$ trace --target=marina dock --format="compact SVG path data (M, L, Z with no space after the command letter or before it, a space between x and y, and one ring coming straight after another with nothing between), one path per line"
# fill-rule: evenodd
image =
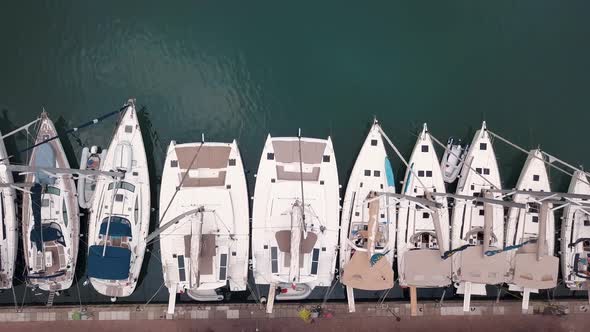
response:
M413 330L436 325L439 331L469 331L508 330L571 331L583 326L590 312L590 305L585 301L572 300L560 302L531 301L529 310L522 314L519 301L472 301L471 312L463 313L461 301L447 301L441 305L433 301L421 301L418 305L418 314L413 318L410 313L410 304L397 302L373 303L357 303L355 313L349 313L347 303L327 303L315 318L314 310L322 303L299 304L282 302L276 303L273 314L266 314L264 306L256 304L177 304L175 317L166 316L167 305L163 304L138 305L62 306L49 308L26 306L18 313L12 308L0 308L0 322L3 328L12 331L29 331L33 328L43 326L44 331L60 331L66 329L93 331L102 331L115 329L129 331L276 331L295 330L354 331L363 330L380 331Z

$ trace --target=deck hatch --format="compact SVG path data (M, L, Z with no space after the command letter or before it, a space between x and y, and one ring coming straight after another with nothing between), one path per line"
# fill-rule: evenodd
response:
M274 273L278 273L278 252L277 247L271 247L271 272Z
M313 251L312 255L311 274L313 275L317 275L318 270L319 254L320 250L318 248L314 248Z
M226 280L227 276L227 254L221 254L220 257L219 279L220 280Z
M177 257L178 261L179 279L181 282L186 281L186 273L184 261L184 255L178 255Z

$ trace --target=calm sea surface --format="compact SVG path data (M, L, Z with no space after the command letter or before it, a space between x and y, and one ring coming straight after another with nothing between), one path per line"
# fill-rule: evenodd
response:
M419 129L427 121L432 134L444 142L450 135L468 140L485 119L490 129L527 148L539 147L576 165L590 165L587 143L590 114L590 42L590 1L525 1L415 1L398 5L389 0L350 5L341 1L256 2L247 1L4 1L0 6L0 128L4 133L35 118L44 107L62 131L120 107L129 98L136 98L143 115L142 127L153 169L153 183L158 182L168 141L199 141L202 132L209 141L238 140L252 193L257 165L266 135L295 136L300 126L305 136L333 137L341 182L344 187L355 157L375 115L391 138L408 157ZM144 262L144 279L131 297L119 300L143 304L155 294L153 302L167 301L167 292L163 285L157 244ZM63 139L72 165L77 167L82 144L107 145L114 127L114 118ZM505 188L514 186L526 156L497 141L496 146ZM84 262L81 256L78 283L55 302L109 302L85 285ZM47 295L20 287L15 288L19 303L45 303ZM6 142L11 153L27 146L27 136L20 135ZM554 190L566 190L569 179L551 171ZM13 303L12 292L0 293L0 303ZM399 181L404 171L399 161L392 156ZM343 292L338 285L329 297L343 299ZM442 289L419 293L423 296L441 296ZM327 290L318 288L312 296L322 299ZM367 291L358 296L372 299L380 295ZM402 292L395 288L388 297L402 298Z

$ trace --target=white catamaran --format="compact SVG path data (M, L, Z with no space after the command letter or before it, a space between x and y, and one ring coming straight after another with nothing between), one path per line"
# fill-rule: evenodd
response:
M12 172L5 167L0 170L0 183L4 185L0 190L0 219L1 223L0 232L0 289L8 289L12 287L13 283L13 279L18 242L18 229L16 213L16 194L14 188L10 187L13 183L13 179ZM0 137L0 165L6 166L10 164L5 146L3 137Z
M53 124L46 112L42 112L36 139L36 145L32 150L28 167L41 168L37 171L27 172L26 182L34 184L29 193L23 194L23 243L27 272L27 276L29 283L43 290L53 292L70 288L74 277L79 241L79 210L76 197L76 188L71 174L54 174L42 169L49 168L70 169L69 163L59 139L55 139L42 143L46 140L56 137L57 133Z
M572 290L590 290L590 213L588 209L587 200L582 198L571 198L571 203L564 209L561 233L561 265L563 278L566 286ZM590 186L588 178L584 172L580 171L575 171L569 186L568 193L575 194L590 195Z
M420 288L429 287L443 287L451 284L451 260L440 258L449 248L449 215L446 197L434 193L445 194L445 187L439 161L433 146L431 137L425 124L423 129L418 138L409 161L409 167L406 172L402 193L408 198L401 198L398 214L397 257L399 285L404 286L411 286Z
M359 153L349 179L343 203L340 236L340 262L341 282L346 285L350 311L354 311L354 288L365 290L383 290L392 288L394 283L393 262L395 247L396 223L396 214L395 201L386 195L375 198L377 193L384 192L395 193L395 186L393 170L388 159L378 123L375 121ZM367 199L373 200L367 205Z
M228 288L232 291L244 291L247 287L249 247L249 206L245 174L238 147L235 141L231 143L195 143L177 144L173 141L169 146L163 172L160 196L160 243L162 267L166 286L170 294L169 308L168 313L174 313L176 293L185 293L196 301L216 301L224 299L223 290Z
M508 261L507 252L500 252L504 245L504 206L487 201L476 200L476 198L496 199L502 204L500 192L490 193L489 189L501 189L500 172L490 137L484 121L480 130L476 132L465 159L465 165L462 169L460 178L457 188L452 217L452 248L459 251L453 255L453 275L458 287L457 293L465 296L464 309L469 311L469 299L471 294L486 295L486 284L496 285L508 281L510 265ZM493 251L499 251L493 255L488 255Z
M146 237L148 232L150 217L150 189L148 167L145 148L137 115L134 100L129 100L126 108L120 119L106 156L101 166L102 171L124 173L121 179L115 179L105 176L99 176L96 185L96 191L89 217L89 245L87 271L91 283L98 292L112 298L128 296L132 294L137 284L146 248Z
M544 202L534 192L550 192L550 183L542 152L538 150L530 151L517 183L516 189L520 192L513 195L513 201L517 203L526 204L526 208L513 207L509 209L507 224L506 247L514 246L515 250L509 250L509 256L513 273L513 279L509 284L509 290L523 291L523 309L528 309L529 296L531 292L536 293L540 289L554 288L557 282L558 264L558 258L553 256L555 241L555 220L551 202ZM524 193L525 190L532 193Z
M259 166L253 202L252 243L254 276L256 284L269 284L270 288L266 312L272 312L276 292L276 300L297 300L306 298L316 286L330 286L334 277L338 243L339 223L339 189L337 168L331 138L327 140L297 137L273 138L269 135L266 141Z

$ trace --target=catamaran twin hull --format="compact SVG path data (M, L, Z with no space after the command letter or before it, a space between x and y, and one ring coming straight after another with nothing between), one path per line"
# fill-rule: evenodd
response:
M276 299L305 298L315 286L329 286L334 278L338 242L339 220L339 191L337 167L331 140L292 137L284 138L273 138L268 135L258 169L253 205L252 244L255 282L259 284L285 284Z
M106 176L98 176L95 195L89 217L89 245L87 273L94 288L103 295L114 297L129 296L135 290L146 248L146 237L148 232L150 216L150 188L147 159L143 140L133 100L130 100L120 120L101 167L101 171L116 171L125 173L122 178L116 179Z
M68 289L73 281L78 250L79 232L79 211L76 196L76 189L72 175L57 175L39 171L35 173L28 173L26 177L26 183L34 183L30 194L23 194L23 243L27 268L27 277L29 282L43 290L54 291ZM71 168L59 139L55 139L38 146L32 149L29 165L36 167L63 168ZM53 137L57 136L55 127L45 112L42 112L36 140L36 144Z
M228 286L231 291L246 291L247 283L249 244L249 213L246 180L242 162L236 142L229 143L197 143L177 144L173 141L169 146L163 172L160 196L160 229L164 229L160 234L161 257L165 283L171 293L180 293L185 292L195 300L221 300L224 296L216 294L216 290Z

